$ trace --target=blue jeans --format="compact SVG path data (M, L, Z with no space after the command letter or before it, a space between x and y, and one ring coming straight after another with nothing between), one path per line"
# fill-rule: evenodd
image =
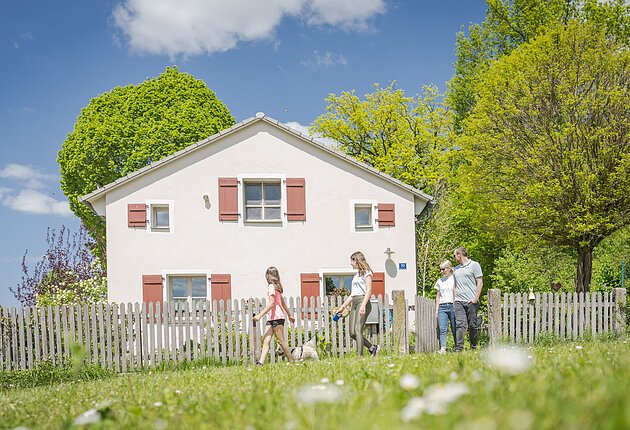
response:
M450 321L451 331L454 337L456 333L456 327L454 306L453 303L443 303L439 304L438 311L438 324L439 332L440 348L446 348L446 341L448 325Z

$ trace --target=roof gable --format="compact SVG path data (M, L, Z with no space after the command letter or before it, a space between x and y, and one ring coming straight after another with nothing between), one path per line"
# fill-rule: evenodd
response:
M330 147L309 136L291 128L285 124L267 116L263 113L257 113L255 117L251 117L199 142L190 145L185 148L118 179L80 198L81 201L89 206L96 200L112 190L164 165L189 154L203 147L210 145L223 138L255 123L264 123L299 137L303 141L329 153L337 157L393 184L411 193L415 196L427 202L432 200L431 196L392 177L340 151Z

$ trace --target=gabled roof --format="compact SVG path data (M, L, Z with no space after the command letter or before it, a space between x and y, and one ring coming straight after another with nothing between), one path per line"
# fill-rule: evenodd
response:
M190 145L183 149L163 158L97 189L90 193L81 197L80 201L91 207L90 201L128 182L149 172L201 148L211 144L227 135L231 134L239 130L261 121L269 124L292 134L298 137L305 142L317 147L365 170L397 186L410 192L423 200L431 201L433 197L416 188L408 185L399 180L376 169L340 151L330 147L310 136L302 133L268 116L259 111L256 115L219 132L199 142Z

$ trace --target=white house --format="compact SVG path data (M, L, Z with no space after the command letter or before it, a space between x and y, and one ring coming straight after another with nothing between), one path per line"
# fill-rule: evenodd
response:
M265 272L268 266L276 266L280 272L286 296L322 296L335 287L348 286L353 273L349 258L351 252L363 251L374 272L374 293L378 295L401 288L408 297L416 294L415 220L432 197L260 113L251 118L92 192L81 198L95 213L106 218L108 282L108 299L115 302L186 301L263 297L266 292Z

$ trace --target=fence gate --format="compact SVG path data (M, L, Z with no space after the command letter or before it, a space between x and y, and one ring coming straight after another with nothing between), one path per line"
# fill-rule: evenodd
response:
M435 317L435 300L419 296L415 296L415 303L416 316L415 329L416 340L415 351L418 352L431 352L439 349L439 341L437 335L437 321Z

